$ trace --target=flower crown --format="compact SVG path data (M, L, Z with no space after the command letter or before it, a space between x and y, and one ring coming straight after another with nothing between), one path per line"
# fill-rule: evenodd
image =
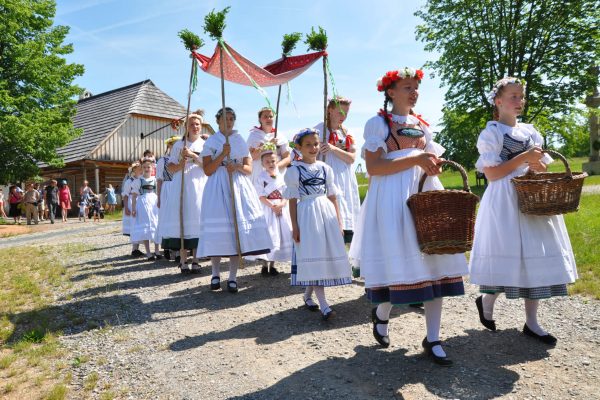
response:
M146 162L156 163L154 162L156 161L154 157L144 157L140 160L140 164L142 164Z
M176 142L182 139L181 138L180 136L172 136L170 137L163 142L167 145L172 145Z
M263 155L275 153L277 149L275 144L271 142L267 142L263 144L261 153L260 154L261 158Z
M394 82L400 79L414 78L420 81L423 79L424 74L422 70L405 67L405 68L397 70L388 71L384 76L377 81L377 91L382 92L390 86Z
M301 138L310 134L317 134L317 136L320 132L318 130L310 128L306 128L298 132L294 137L294 143L298 145L300 144L300 142Z
M332 102L341 103L346 103L351 104L352 102L353 101L345 97L338 95L335 96L331 97L328 98L328 104Z
M495 83L491 91L487 95L487 100L492 106L496 105L494 101L499 89L509 84L518 84L522 86L524 91L526 88L526 82L524 79L513 77L504 77Z

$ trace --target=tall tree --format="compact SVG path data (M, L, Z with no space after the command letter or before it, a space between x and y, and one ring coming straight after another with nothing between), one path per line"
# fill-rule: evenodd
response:
M64 57L73 51L72 45L63 43L69 30L67 26L52 26L56 8L55 0L0 0L0 183L14 182L34 176L38 171L36 162L43 162L59 167L63 162L56 152L57 148L65 145L81 133L71 125L76 103L74 99L82 90L73 84L73 80L84 73L83 65L67 62Z
M447 146L457 142L458 148L449 146L450 156L462 155L456 160L471 167L477 157L472 150L479 132L491 115L491 107L486 100L486 95L495 81L505 76L521 77L527 82L526 99L523 121L531 122L540 117L546 118L569 110L596 82L596 78L589 68L600 61L600 32L597 27L600 16L600 4L598 0L557 1L553 0L428 0L425 6L415 14L425 22L416 29L417 39L426 43L425 50L441 54L438 60L425 64L439 75L447 90L445 98L446 104L440 141Z

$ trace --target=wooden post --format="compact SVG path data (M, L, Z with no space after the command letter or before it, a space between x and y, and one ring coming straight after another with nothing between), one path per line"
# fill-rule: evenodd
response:
M187 163L187 159L181 172L180 200L180 211L179 215L180 229L180 259L184 261L187 257L187 255L184 244L184 187L185 167ZM185 133L182 138L183 143L185 148L188 132L188 118L190 110L191 97L192 91L192 84L195 60L192 55L192 60L190 76L188 90L188 95L187 108L186 115L184 120L185 126ZM182 155L180 153L180 158Z
M276 106L275 123L275 129L274 138L277 138L278 120L279 114L279 110L281 91L281 85L279 85L278 89L278 93Z
M233 174L228 172L229 183L231 195L230 196L234 226L237 254L239 258L241 268L244 268L243 259L241 253L241 248L237 217L237 211L235 201L235 197L233 181ZM224 77L223 59L224 53L223 49L224 43L225 42L219 41L220 45L219 49L220 51L220 64L221 84L222 106L221 122L225 131L227 131L227 118L225 102ZM226 143L229 144L229 132L225 132ZM229 154L226 161L230 161L231 158Z

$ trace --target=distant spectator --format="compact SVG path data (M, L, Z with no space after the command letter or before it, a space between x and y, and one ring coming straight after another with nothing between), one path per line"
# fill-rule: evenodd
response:
M45 196L46 206L51 223L54 224L55 215L57 207L59 202L57 182L56 180L51 180L50 185L46 186L45 191Z
M67 222L67 216L68 212L71 208L71 204L72 200L70 189L66 181L63 181L63 185L59 190L59 201L61 209L62 219L63 222Z
M40 196L39 192L35 189L34 184L30 183L26 185L26 191L23 198L23 202L25 203L25 208L27 223L27 225L31 225L32 218L36 225L39 223L38 204L40 200Z
M4 193L2 188L0 188L0 217L6 219L8 218L5 212L4 206L5 207Z
M85 195L81 195L80 198L78 205L79 207L79 221L81 221L83 217L83 223L84 222L86 222L87 214L87 209L88 205L87 196Z
M21 224L21 211L20 206L22 202L22 193L17 190L18 186L14 185L9 188L9 202L10 206L9 213L9 217L13 217L15 224Z
M116 194L115 195L115 190L112 185L110 183L106 189L105 193L107 201L107 213L111 213L115 211L115 207L117 203Z
M44 189L38 182L34 183L34 189L38 192L39 196L39 200L37 205L37 209L38 217L39 221L44 221L44 217L45 199Z

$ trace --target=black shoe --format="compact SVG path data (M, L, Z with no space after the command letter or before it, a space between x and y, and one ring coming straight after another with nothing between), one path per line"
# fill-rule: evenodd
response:
M238 282L229 280L227 282L227 288L228 292L232 293L236 293L238 292L238 288L237 283Z
M190 274L191 272L187 265L188 264L179 264L179 266L181 274Z
M152 261L156 260L156 256L155 255L151 255L147 257L146 258L147 261Z
M266 276L270 274L269 273L268 266L264 265L263 265L261 269L261 274L262 276Z
M409 304L409 307L417 309L421 309L425 306L424 305L423 303L413 303Z
M372 313L371 318L372 316L373 330L373 335L377 341L382 347L386 348L390 346L390 341L389 336L384 336L380 334L377 330L377 325L382 324L387 325L390 320L380 320L376 313L378 307L372 308Z
M140 257L146 255L143 252L138 249L131 251L131 256L134 257Z
M163 251L163 255L166 260L170 260L170 250L168 249L164 249Z
M322 319L325 321L327 321L334 318L336 316L336 312L330 307L329 307L323 311L322 314Z
M191 273L193 274L197 274L201 272L200 265L196 262L192 262L191 267Z
M279 273L279 271L273 266L271 267L269 267L269 275L273 276L277 276Z
M534 338L540 341L545 344L552 346L555 346L557 342L557 338L550 334L544 335L539 335L534 332L525 324L523 329L523 333L527 336Z
M309 305L308 302L309 299L304 299L304 303L306 308L310 311L317 311L319 310L319 306L316 304Z
M163 257L162 255L155 253L154 256L156 260L162 259Z
M482 301L482 296L479 296L476 300L475 302L478 310L479 316L480 321L483 326L493 331L496 331L496 325L494 320L489 320L484 317Z
M220 277L213 276L211 279L210 288L210 290L214 290L212 291L218 290L221 288L220 281Z
M441 345L440 341L429 342L426 336L423 340L422 345L426 352L433 361L438 365L448 367L453 365L453 362L447 357L442 357L435 355L432 349L434 346Z
M177 255L174 260L175 262L175 263L179 264L181 260L181 257L178 255Z

